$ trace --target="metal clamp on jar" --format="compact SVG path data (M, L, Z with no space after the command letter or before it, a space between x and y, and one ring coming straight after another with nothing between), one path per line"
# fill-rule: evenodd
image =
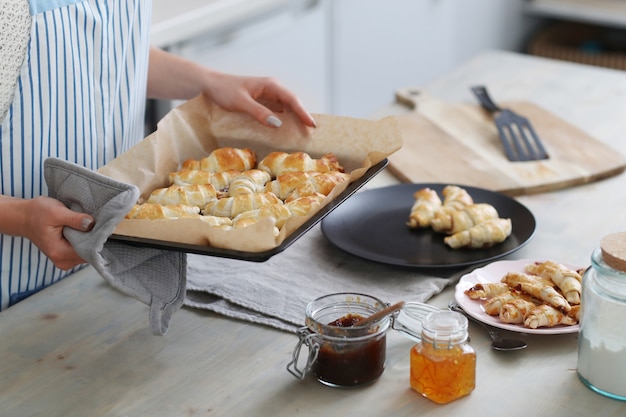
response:
M312 372L319 381L329 386L350 387L368 384L377 380L384 371L386 356L386 332L390 326L418 343L421 339L423 318L433 311L441 311L437 307L418 302L398 303L392 306L372 296L356 293L339 293L321 297L309 303L306 309L306 326L298 329L298 341L286 369L299 379L303 379L307 373ZM369 318L378 313L386 313L383 317L365 325L359 325L359 321L365 317ZM308 347L308 353L304 367L299 367L298 362L303 345ZM389 311L395 312L391 317ZM398 306L402 307L398 313Z
M386 332L390 325L390 317L386 316L369 324L361 326L352 324L385 308L387 304L372 296L356 293L338 293L324 296L312 301L306 308L305 327L300 328L298 332L299 340L293 352L292 360L287 366L288 371L301 380L308 372L312 372L321 383L331 386L342 387L352 387L371 383L377 380L383 372L386 358ZM303 344L308 347L309 353L303 369L298 369L298 360Z

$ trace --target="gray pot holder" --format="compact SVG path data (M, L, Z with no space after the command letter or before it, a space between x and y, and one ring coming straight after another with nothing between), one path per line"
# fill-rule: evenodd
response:
M183 304L185 296L187 259L185 253L151 248L140 247L116 241L108 240L116 227L137 201L139 194L137 187L120 182L75 164L56 158L49 158L44 161L44 174L50 196L61 201L71 210L90 214L96 220L93 229L89 232L83 232L66 227L63 235L72 245L78 254L84 259L113 287L126 294L134 297L151 307L149 317L152 333L160 335L166 334L172 316Z

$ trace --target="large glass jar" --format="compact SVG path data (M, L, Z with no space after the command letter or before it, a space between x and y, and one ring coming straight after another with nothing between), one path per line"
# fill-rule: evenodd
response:
M424 396L437 403L447 403L469 394L475 387L476 365L476 354L472 347L467 343L468 335L468 321L462 314L451 311L437 311L427 315L422 322L422 334L421 341L412 348L410 354L410 384L413 389Z
M352 387L371 383L377 380L384 371L386 356L386 332L390 325L390 317L384 317L379 320L363 326L358 325L358 320L369 316L385 308L387 304L372 296L356 293L337 293L324 296L312 301L306 308L305 327L298 330L299 340L294 350L292 360L286 367L292 374L302 379L309 371L323 384L339 387ZM302 345L307 345L309 351L304 368L300 369L298 361Z
M591 257L591 266L585 273L583 277L581 304L581 315L579 335L578 362L578 374L580 379L586 386L599 393L615 399L626 400L626 334L623 330L626 313L626 272L608 264L607 260L613 265L619 267L620 263L614 263L609 254L598 248L593 253Z

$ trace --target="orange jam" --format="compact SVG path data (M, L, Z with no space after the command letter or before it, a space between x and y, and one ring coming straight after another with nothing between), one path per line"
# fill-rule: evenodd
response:
M475 388L476 366L476 353L467 342L467 319L457 312L431 312L424 320L421 341L410 350L410 385L414 390L433 401L440 404L447 403L469 394Z
M436 403L446 403L467 395L475 388L475 372L476 356L474 351L467 345L456 345L451 348L435 349L432 344L425 343L414 346L411 351L410 368L411 366L410 384L413 389Z

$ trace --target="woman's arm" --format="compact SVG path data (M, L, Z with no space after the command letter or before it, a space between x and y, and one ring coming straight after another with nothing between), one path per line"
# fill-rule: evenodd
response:
M240 76L222 73L200 65L152 46L150 53L150 57L148 77L148 96L152 98L189 100L201 93L220 106L228 110L248 113L265 125L278 127L281 123L275 112L287 111L291 110L297 114L302 123L308 126L315 127L315 121L306 110L296 95L279 83L276 79L269 77L260 77Z

